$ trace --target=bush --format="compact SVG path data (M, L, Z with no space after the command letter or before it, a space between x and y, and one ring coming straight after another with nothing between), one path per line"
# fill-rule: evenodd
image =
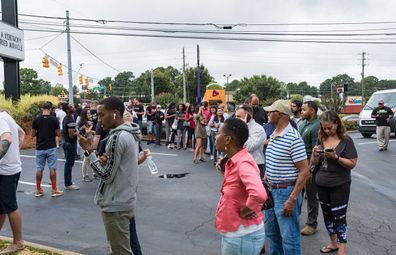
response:
M169 103L173 102L177 103L178 102L178 98L173 94L169 93L161 93L156 96L155 97L155 102L156 102L160 105L161 105L163 109L165 109Z
M48 101L55 105L57 105L59 101L58 97L45 95L37 96L23 95L19 101L15 103L2 97L0 99L0 109L7 110L19 125L23 128L25 127L25 123L32 121L35 116L40 112L40 107L41 103Z
M344 126L347 130L357 130L358 128L358 124L354 121L348 121L342 120L342 122Z

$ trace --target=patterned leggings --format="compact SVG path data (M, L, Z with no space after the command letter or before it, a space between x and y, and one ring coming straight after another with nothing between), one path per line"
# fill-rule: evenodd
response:
M347 226L346 215L350 192L350 182L341 185L336 187L329 187L317 186L318 190L318 194L321 206L323 213L325 225L330 236L331 235L337 235L337 239L339 243L347 243Z

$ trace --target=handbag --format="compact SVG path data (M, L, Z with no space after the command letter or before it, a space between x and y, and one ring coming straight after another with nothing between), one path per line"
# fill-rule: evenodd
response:
M178 124L178 120L176 117L171 126L171 127L173 130L177 130Z
M272 209L274 206L274 201L271 190L270 186L267 180L266 179L262 179L262 183L267 194L267 199L262 206L261 210L265 210Z
M190 127L190 121L183 121L183 127Z

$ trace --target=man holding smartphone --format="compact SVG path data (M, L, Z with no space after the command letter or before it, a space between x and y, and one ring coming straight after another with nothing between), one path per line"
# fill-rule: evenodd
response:
M379 151L383 151L387 149L389 143L390 135L391 128L390 130L390 120L394 115L393 111L388 107L384 105L384 101L380 100L378 103L378 107L374 108L372 112L371 117L376 119L376 126L377 142L379 147Z

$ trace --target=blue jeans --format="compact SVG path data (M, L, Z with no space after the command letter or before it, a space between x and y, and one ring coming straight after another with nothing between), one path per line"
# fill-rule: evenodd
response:
M72 169L74 165L76 155L77 147L77 143L73 143L62 141L62 144L65 156L64 175L64 182L65 186L69 186L72 185Z
M221 255L259 255L264 244L265 239L265 235L264 228L244 236L238 237L222 237L221 250Z
M162 124L160 124L156 123L154 126L154 131L156 132L154 132L156 139L156 145L159 145L161 140L162 126Z
M215 162L217 161L217 152L215 142L215 138L217 134L217 132L212 130L211 129L210 138L210 151L212 156L213 154Z
M136 230L135 216L130 220L129 226L130 230L130 244L133 254L134 255L142 255L142 253Z
M55 148L50 148L52 149L42 150L36 150L35 153L36 157L35 161L36 165L36 169L40 171L44 171L46 163L48 164L49 171L50 170L56 170L57 168L57 149Z
M269 255L301 255L301 246L299 222L299 206L301 202L301 194L299 194L294 210L293 216L285 217L282 212L284 205L294 188L294 186L290 186L284 189L272 189L272 193L274 200L274 208L265 211L265 232L269 242Z

